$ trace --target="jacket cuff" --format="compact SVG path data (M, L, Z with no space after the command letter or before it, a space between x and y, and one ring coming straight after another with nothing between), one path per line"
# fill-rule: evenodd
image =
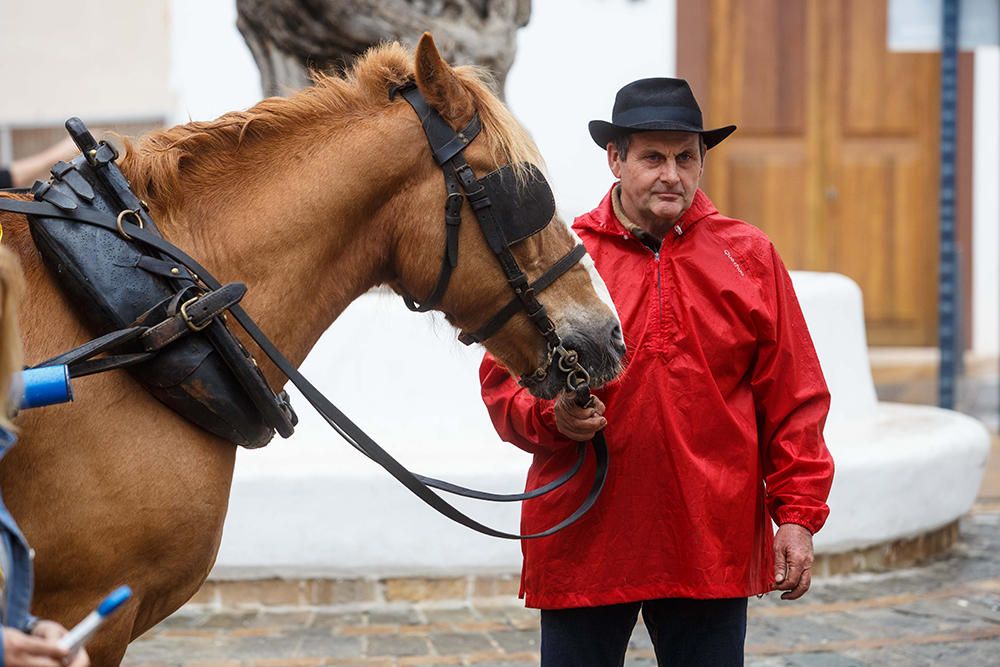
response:
M558 429L554 412L555 400L539 401L539 417L544 427L548 430L551 435L551 443L550 450L557 450L580 444L575 441L562 434Z
M545 400L543 401L539 401L539 417L543 424L551 433L557 437L561 436L560 435L556 425L556 421L554 413L554 401L550 400Z
M779 528L784 525L797 525L807 530L811 534L809 535L814 535L816 531L805 521L796 521L784 521L779 524Z
M818 508L813 511L804 511L799 508L781 507L776 510L774 520L779 526L790 523L799 525L805 528L812 534L817 533L823 526L829 513L828 507L824 504L822 508Z
M22 631L27 634L32 634L34 630L38 624L40 620L38 617L32 616L29 615L27 620L24 625Z

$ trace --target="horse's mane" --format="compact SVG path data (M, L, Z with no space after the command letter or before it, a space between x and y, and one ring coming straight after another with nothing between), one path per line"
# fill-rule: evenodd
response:
M222 174L231 174L237 150L280 136L301 136L306 130L325 132L338 130L355 120L366 117L389 104L388 89L414 78L413 54L396 42L372 48L362 56L342 75L313 72L314 84L288 98L274 97L265 99L247 110L230 112L212 121L197 121L148 134L134 142L124 138L126 152L120 165L140 196L150 198L169 211L183 199L182 174L186 187L215 183ZM464 66L454 68L456 75L472 97L483 126L482 134L496 164L541 163L538 151L526 132L488 87L489 75L479 68Z

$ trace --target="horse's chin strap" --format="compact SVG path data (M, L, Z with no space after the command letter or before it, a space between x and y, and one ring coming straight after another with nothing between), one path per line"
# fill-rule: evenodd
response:
M482 343L497 333L503 326L508 321L522 309L522 302L516 295L499 311L477 330L471 333L465 332L461 333L458 338L464 344ZM575 246L528 286L535 294L539 294L551 285L562 275L579 262L586 253L585 247L579 244ZM548 361L551 362L552 354L557 345L548 345ZM548 362L543 367L548 368Z

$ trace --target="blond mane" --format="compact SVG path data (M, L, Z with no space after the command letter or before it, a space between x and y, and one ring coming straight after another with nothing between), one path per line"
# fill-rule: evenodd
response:
M368 117L389 105L388 89L414 78L414 54L396 42L372 48L361 57L342 75L313 72L314 84L288 98L274 97L265 99L247 110L230 112L212 121L197 121L148 134L136 141L123 140L127 151L121 161L122 169L139 194L169 211L182 202L184 194L183 184L213 183L224 174L232 176L237 152L270 140L307 135L313 141L320 135L336 131L356 120ZM496 163L518 165L528 162L540 165L541 159L536 147L526 132L489 88L489 75L478 67L455 67L455 74L472 97L483 126L482 137ZM524 178L525 170L518 170L518 178Z

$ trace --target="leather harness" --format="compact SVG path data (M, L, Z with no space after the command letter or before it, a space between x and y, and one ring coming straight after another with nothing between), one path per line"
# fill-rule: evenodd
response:
M168 360L170 352L201 343L218 351L221 338L236 340L227 329L224 312L229 313L333 429L360 452L380 465L415 495L443 515L478 532L500 538L530 539L548 536L577 521L594 505L606 480L609 458L602 432L591 442L597 468L588 496L572 514L544 531L525 535L503 532L479 523L442 499L431 488L475 499L505 502L536 498L562 486L580 470L586 456L586 445L579 442L577 463L560 478L527 493L501 494L482 492L409 472L327 399L286 359L238 303L247 289L240 282L223 286L206 268L160 235L142 202L137 199L113 161L117 156L110 144L96 142L79 119L72 118L65 125L84 154L70 165L56 164L50 183L36 183L33 201L0 198L0 209L27 215L44 260L56 274L77 268L53 260L36 231L63 225L73 230L86 229L99 236L101 245L125 243L143 249L132 266L177 281L178 290L122 327L40 365L68 363L75 377L122 367L138 368ZM573 391L580 406L590 403L589 376L574 351L565 349L545 308L535 296L578 262L586 251L578 244L531 284L509 248L545 227L555 214L551 193L539 170L528 166L528 187L513 190L513 170L509 164L478 180L461 153L480 131L478 113L459 134L429 105L412 82L390 90L390 98L400 93L418 114L438 165L443 169L447 193L445 207L446 247L438 282L429 297L418 306L409 296L403 298L412 310L425 311L440 303L458 259L458 231L463 203L469 200L488 245L497 257L516 297L475 332L459 336L465 344L485 340L522 308L547 343L546 361L535 371L520 378L522 382L544 380L551 366L566 375L567 390ZM67 191L86 199L94 185L81 177L82 161L101 166L101 178L112 181L122 208L115 210L76 206ZM268 386L265 422L287 438L296 422L284 392L273 394ZM246 392L246 374L261 375L249 353L239 345L242 360L221 355ZM96 358L99 354L126 344L132 352ZM494 213L498 202L514 195L502 218ZM82 294L60 282L74 297L95 298L95 294ZM212 431L219 433L183 412L184 416ZM171 404L145 383L158 399ZM534 210L532 215L521 216L522 210Z

